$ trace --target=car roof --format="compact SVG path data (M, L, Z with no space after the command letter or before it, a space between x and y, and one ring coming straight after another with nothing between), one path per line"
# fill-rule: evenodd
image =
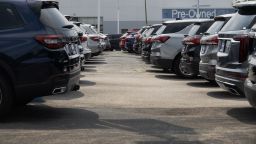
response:
M213 21L213 19L186 19L182 20L172 20L163 22L163 24L179 23L181 23L192 22L193 24L193 22L198 23L206 22L211 21Z
M234 0L232 6L236 8L248 7L252 6L250 7L256 7L256 0Z
M220 20L225 20L226 18L230 18L234 16L236 13L231 13L233 14L228 14L216 16L214 19L215 21Z

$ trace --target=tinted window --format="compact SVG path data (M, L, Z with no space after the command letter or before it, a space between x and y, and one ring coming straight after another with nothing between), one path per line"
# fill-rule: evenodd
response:
M250 29L252 25L252 22L255 21L255 15L242 15L237 13L236 15L232 17L229 21L223 28L221 31L230 31L243 30L244 28L246 29Z
M188 26L192 24L193 23L171 23L173 24L168 24L164 31L162 32L163 34L174 33L178 32L182 30Z
M0 18L1 16L0 28L1 30L5 29L9 29L16 28L23 26L23 24L24 24L22 19L17 11L14 6L13 6L9 4L4 4L0 3Z
M200 25L196 24L195 23L189 32L188 35L195 35L199 29L200 27Z
M64 26L68 25L72 25L72 23L71 23L59 12L57 8L44 8L46 9L42 9L41 12L40 21L45 25L52 28L62 28Z
M156 33L162 25L158 25L160 26L154 26L153 29L154 29L151 34L154 35L156 35Z
M207 33L211 34L215 34L215 33L219 32L224 25L225 23L225 21L215 21L211 27L207 30Z
M209 22L201 23L200 27L196 34L204 33L211 27L214 22L215 21L213 21Z

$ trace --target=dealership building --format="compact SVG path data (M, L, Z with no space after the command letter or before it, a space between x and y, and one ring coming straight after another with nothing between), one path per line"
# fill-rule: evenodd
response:
M124 32L130 29L136 29L146 25L145 6L145 0L100 0L100 4L101 30L103 33L114 34L118 32L118 17L119 19L119 31ZM147 16L148 24L162 23L163 21L180 18L180 19L195 18L197 17L197 4L198 0L146 0ZM97 26L98 4L98 0L58 0L60 3L60 10L63 14L68 15L74 16L76 20L85 23L91 24ZM200 3L199 8L200 6L199 14L200 18L210 18L214 16L223 14L232 13L236 11L236 10L232 8L232 0L199 0ZM119 18L118 15L118 9L120 9L119 14Z

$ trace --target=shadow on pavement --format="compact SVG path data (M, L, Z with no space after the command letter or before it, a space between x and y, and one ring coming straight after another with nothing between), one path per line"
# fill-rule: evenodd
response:
M85 94L79 91L73 91L65 94L53 96L51 96L45 97L49 100L71 100L80 98L86 95L83 95Z
M4 121L0 122L0 129L6 130L10 129L21 130L72 130L76 129L80 130L87 129L95 129L116 130L130 132L143 136L149 136L155 139L159 139L159 141L137 141L138 144L144 143L147 144L159 144L182 143L187 143L191 144L196 143L200 144L200 141L191 141L191 138L189 136L193 135L194 138L198 134L191 128L180 126L167 122L159 120L142 118L140 119L99 119L99 115L95 112L83 109L73 108L56 108L43 105L30 105L16 110Z
M106 62L96 61L89 61L85 62L86 65L90 65L99 64L108 64Z
M161 73L170 74L170 72L167 72L162 69L149 69L151 70L146 70L146 72L153 73Z
M79 84L81 85L79 86L92 86L96 85L96 82L94 82L86 80L80 80Z
M252 125L256 125L256 110L253 108L234 108L230 110L226 113L230 116L234 118L243 123Z
M184 78L171 74L169 75L156 75L155 77L159 79L168 80L185 81L197 80L201 78Z
M212 92L208 92L207 95L214 98L228 100L234 100L241 101L245 101L247 100L243 97L235 95L225 91L210 91Z
M187 85L190 86L197 88L213 88L220 87L215 83L204 81L200 82L188 82Z

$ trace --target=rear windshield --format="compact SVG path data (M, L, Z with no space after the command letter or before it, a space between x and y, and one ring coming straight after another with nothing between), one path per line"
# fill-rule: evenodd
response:
M194 24L194 25L191 29L189 33L187 34L192 35L197 35L203 33L204 33L213 25L214 21L209 21L207 22L198 23Z
M41 9L40 21L46 26L53 28L62 28L63 26L72 25L72 23L71 23L61 14L57 8L43 8L45 9Z
M185 22L183 23L176 23L166 24L166 28L162 31L162 34L175 33L176 33L183 30L184 29L188 26L192 24L191 22Z
M224 25L225 23L225 21L215 21L211 27L207 30L207 33L211 34L215 34L215 33L219 32Z
M252 24L255 20L255 15L242 15L238 13L236 15L232 17L226 25L225 25L221 31L235 31L239 30L250 29L252 26Z
M156 35L158 30L159 30L159 27L160 29L162 25L158 25L160 26L154 26L153 29L154 29L151 34L152 35Z
M200 25L196 24L191 28L191 29L188 34L189 35L195 35L199 29L200 27Z

